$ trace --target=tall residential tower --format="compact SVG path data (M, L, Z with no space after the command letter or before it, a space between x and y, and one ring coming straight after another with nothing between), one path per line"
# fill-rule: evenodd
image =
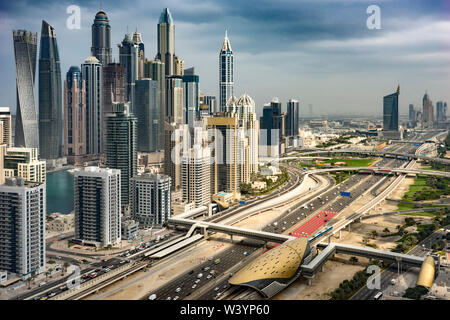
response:
M111 56L112 52L111 45L111 29L108 18L105 12L101 10L96 14L92 28L92 40L91 55L96 57L104 67L111 62Z
M234 58L232 48L226 32L224 40L219 55L219 98L219 103L220 111L224 111L229 98L233 96L234 80Z

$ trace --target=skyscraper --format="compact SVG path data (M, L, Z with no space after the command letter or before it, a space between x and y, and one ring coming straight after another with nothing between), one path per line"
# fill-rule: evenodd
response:
M223 111L225 110L226 104L229 98L233 96L234 84L234 58L232 48L226 32L225 33L225 37L223 42L222 47L219 53L219 93L220 91L219 100L220 110Z
M10 108L8 107L0 107L0 143L6 144L7 148L12 146L12 125Z
M17 106L16 111L15 140L14 145L17 146L39 148L39 137L38 122L34 94L35 73L36 67L37 41L37 33L33 33L23 30L13 30L13 37L16 71L16 84Z
M292 100L292 99L287 102L286 124L286 136L298 136L298 131L299 127L298 123L299 119L299 102L296 100Z
M13 177L19 177L29 182L46 182L46 162L38 159L38 148L11 147L6 149L6 153L4 156L4 168L11 172L6 176Z
M42 26L40 44L39 73L39 140L40 144L39 149L41 159L57 159L63 157L63 120L63 113L62 92L61 77L60 62L55 30L43 19Z
M233 198L237 199L237 192L239 187L238 182L238 136L237 132L238 128L238 120L237 116L228 117L211 117L207 118L207 128L212 147L211 158L211 194L215 194L221 191L233 192Z
M447 115L446 117L447 109L447 103L442 101L440 101L436 103L436 121L439 122L443 122L447 120Z
M200 92L200 105L207 105L208 107L208 115L211 115L215 113L220 111L220 110L217 105L217 103L216 96L210 94L202 95Z
M126 70L126 81L127 85L126 96L127 101L131 101L131 111L133 111L133 104L134 88L135 82L138 78L138 66L139 46L134 43L130 34L126 34L121 44L118 45L119 48L120 64L122 64Z
M160 124L158 136L158 148L162 150L164 147L164 124L166 117L165 115L166 107L165 101L166 97L166 88L165 69L164 64L159 60L152 60L146 59L144 63L144 78L149 78L153 80L157 81L158 89L158 96L159 94L158 103L159 109L158 113L160 118L159 119L159 124Z
M137 120L131 112L130 114L128 104L113 104L113 113L109 115L106 120L106 146L105 150L106 162L107 167L115 169L120 169L121 175L121 186L122 206L129 206L129 193L130 179L137 174Z
M81 72L78 66L72 66L67 73L65 82L64 83L64 104L65 108L64 117L65 121L64 150L64 154L67 156L70 163L77 163L81 156L86 155L86 92L85 81L81 81Z
M6 184L0 185L0 269L15 273L24 279L28 278L34 274L38 274L45 271L46 259L45 247L46 243L45 238L46 208L46 192L45 183L25 182L20 178L11 178L6 180Z
M86 92L86 154L97 154L102 153L103 125L103 78L102 65L96 57L91 56L87 58L81 67L82 79L85 82Z
M426 92L423 98L422 120L422 126L427 128L431 128L433 125L434 118L433 105L427 93Z
M133 33L133 40L134 44L138 46L138 72L137 79L140 79L144 77L144 72L145 52L145 46L143 42L141 33L137 31L137 27L135 33Z
M410 122L414 122L416 119L416 113L414 107L414 105L413 104L409 104L409 120Z
M137 150L140 152L156 152L159 148L159 136L161 123L160 120L160 110L158 102L159 101L158 86L157 81L144 78L136 81L135 92L135 113L138 123Z
M109 245L114 245L121 242L121 213L120 170L106 168L90 167L86 167L81 170L74 173L74 200L75 222L75 237L97 247L106 247Z
M127 90L126 86L127 82L126 73L126 69L119 63L109 63L103 67L103 114L105 115L112 112L112 107L113 103L123 103L127 102Z
M139 226L146 228L163 225L171 217L171 179L169 176L160 174L145 174L131 178L131 204L130 208L132 217L134 220L139 222Z
M261 129L267 130L262 133L262 144L267 146L271 145L273 146L281 144L284 138L285 134L285 113L282 113L281 104L277 98L274 98L270 104L264 105L262 117L260 119L260 123ZM263 139L265 135L266 139Z
M184 75L182 76L183 94L183 113L184 123L189 125L190 127L194 126L196 120L200 117L199 104L199 76L194 74L194 69L193 67L189 69L186 69Z
M383 98L383 131L398 131L399 127L398 126L398 99L400 92L400 88L399 85L395 93L388 95Z
M182 152L187 149L187 137L189 137L189 130L188 126L183 124L171 123L165 122L165 132L164 139L165 137L164 152L164 173L171 177L172 190L179 190L181 187L181 162Z
M164 120L170 123L174 122L178 124L182 124L186 122L185 121L183 111L183 100L184 102L183 93L183 85L181 76L174 75L172 76L166 77L166 109L165 113L166 119Z
M165 68L165 75L168 76L175 74L174 71L175 42L175 26L173 23L172 17L168 8L165 8L161 14L157 28L157 52L156 59L160 60L164 64Z
M111 62L112 49L111 48L111 29L107 15L104 11L100 10L96 15L92 27L92 40L91 55L96 57L104 67Z
M206 206L210 203L211 197L211 185L210 187L211 179L210 173L211 167L211 153L210 148L197 145L183 153L181 168L182 192L182 200L188 203L193 203L195 208L205 205Z

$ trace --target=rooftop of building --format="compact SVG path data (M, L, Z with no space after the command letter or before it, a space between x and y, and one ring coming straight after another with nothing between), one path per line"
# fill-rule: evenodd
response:
M165 8L162 12L160 16L159 23L162 23L173 24L173 20L170 12L168 8Z

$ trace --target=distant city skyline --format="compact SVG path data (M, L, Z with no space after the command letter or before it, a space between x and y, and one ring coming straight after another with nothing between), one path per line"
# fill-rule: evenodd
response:
M382 115L383 95L400 82L402 89L402 97L399 102L399 114L407 114L409 104L419 105L426 90L433 101L449 101L450 65L449 42L446 38L450 31L450 5L445 1L391 1L379 1L382 29L369 31L366 26L367 15L366 8L373 2L349 0L341 1L248 1L190 1L170 0L161 2L139 2L125 3L117 1L104 2L102 8L108 16L111 32L112 59L119 63L117 46L127 32L136 29L142 33L146 57L153 59L157 52L157 24L162 10L166 7L170 9L176 29L176 52L185 62L185 68L194 66L200 78L200 89L203 93L219 95L217 83L218 75L218 53L226 29L233 45L235 60L235 97L247 92L254 98L258 115L262 114L263 105L278 97L285 110L288 99L300 100L300 117L308 113L308 104L314 104L314 114L355 114ZM3 98L0 105L10 107L12 113L16 114L14 52L11 38L13 29L23 29L38 32L43 18L55 28L58 39L62 75L73 65L80 66L91 51L91 27L99 7L96 3L60 1L33 2L23 0L0 5L1 30L0 39L5 44L0 51L4 75L0 81L0 92ZM81 6L81 30L70 30L66 28L67 7L73 4ZM124 11L124 6L134 9ZM351 91L351 95L343 94Z

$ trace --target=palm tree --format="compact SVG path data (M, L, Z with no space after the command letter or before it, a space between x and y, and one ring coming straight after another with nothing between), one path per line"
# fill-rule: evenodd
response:
M382 231L386 234L389 234L390 232L390 231L387 227Z
M349 260L352 264L353 265L358 262L358 258L354 256L351 256Z
M71 265L67 262L64 262L63 267L63 274L66 274L68 266Z

